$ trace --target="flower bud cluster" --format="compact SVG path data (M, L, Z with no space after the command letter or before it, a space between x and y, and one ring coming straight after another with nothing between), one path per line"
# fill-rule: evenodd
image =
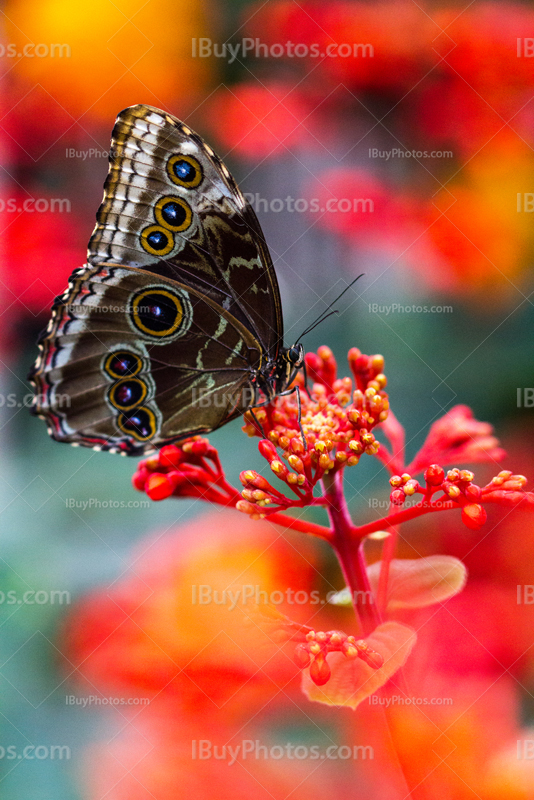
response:
M443 492L443 496L462 509L462 521L470 529L477 530L486 522L487 512L481 503L485 501L499 501L508 500L516 503L529 498L523 490L528 480L523 476L514 474L510 471L502 471L490 481L490 483L482 488L474 483L474 473L466 469L453 468L446 472L440 465L432 464L424 472L426 487L422 487L407 473L392 476L390 483L393 488L389 498L393 505L402 506L406 498L417 493L423 494L426 502L430 505L433 495L438 492Z
M423 494L427 503L431 506L431 499L436 492L443 492L444 497L456 504L462 511L462 520L467 527L475 530L481 527L486 521L487 513L480 503L482 496L482 489L477 485L473 483L474 475L473 471L454 468L446 472L439 464L432 464L424 472L426 487L421 487L418 481L413 479L410 474L394 475L390 480L390 484L394 487L390 497L391 504L401 506L408 497L418 493Z
M534 493L525 491L524 488L527 483L527 479L524 475L514 474L507 470L503 470L486 485L482 489L482 499L486 502L494 502L502 505L513 506L518 506L521 504L523 508L527 508L534 509Z
M309 377L314 380L312 391L308 393L300 380L301 417L302 435L299 424L298 400L295 394L279 397L271 405L257 409L253 412L268 436L259 443L259 451L268 462L273 473L289 487L298 499L291 501L267 482L260 486L256 473L247 470L241 474L243 501L237 506L240 510L253 516L266 516L265 505L276 504L268 513L284 508L309 504L313 499L313 488L326 473L357 464L364 453L376 455L380 446L371 430L386 419L389 411L389 401L385 388L387 381L382 371L384 364L382 356L364 356L355 347L349 353L349 362L357 387L354 391L351 378L336 378L337 364L329 347L320 347L317 354L307 354L306 363ZM251 414L246 413L244 430L250 435L258 435L257 425Z
M309 667L312 680L319 686L327 683L331 675L331 670L326 658L328 652L342 652L348 659L360 658L373 669L379 669L383 664L383 657L376 651L370 648L365 640L356 638L341 631L336 630L327 632L311 630L305 635L305 641L296 645L294 657L296 664L301 668Z
M141 461L132 479L133 486L139 491L144 492L155 502L172 496L193 497L228 505L232 504L239 496L236 490L227 484L220 462L217 451L206 438L194 436L176 445L166 445L157 453Z
M338 630L326 631L317 631L306 625L297 623L269 604L254 608L257 623L266 630L270 638L278 642L298 642L294 652L294 660L299 668L304 669L309 667L312 680L318 685L324 685L329 679L332 673L325 657L332 652L340 652L348 659L360 658L373 669L378 669L383 666L384 660L381 654L371 648L366 641Z

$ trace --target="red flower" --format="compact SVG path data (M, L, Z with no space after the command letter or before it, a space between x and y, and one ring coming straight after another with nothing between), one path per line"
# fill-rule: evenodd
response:
M275 154L283 153L289 148L304 142L311 143L314 138L307 132L304 122L313 109L314 104L303 92L284 82L268 82L261 85L255 82L241 84L231 89L220 90L209 105L209 114L205 124L209 124L215 118L218 122L215 134L229 153L235 152L246 158L252 158L257 161Z
M334 2L320 4L315 2L294 3L289 0L278 0L267 7L259 5L257 13L247 12L245 23L247 34L269 45L279 46L284 42L291 42L295 48L283 60L286 68L290 65L297 69L302 66L309 72L311 80L319 83L328 79L334 88L341 82L352 90L371 90L387 92L403 92L410 89L422 79L436 59L432 45L437 29L428 15L410 2L381 2L375 5L363 2Z
M75 266L83 262L85 255L87 231L84 231L78 220L68 213L69 205L51 207L51 199L41 197L36 189L33 194L18 194L10 199L11 204L2 215L3 227L2 232L8 256L4 259L0 276L6 290L4 305L13 307L17 314L29 314L35 316L48 312L56 295L65 290L66 277Z
M459 405L453 408L433 424L422 447L411 464L405 470L411 473L419 473L436 461L446 466L453 463L484 462L500 462L505 456L505 452L500 446L498 440L493 434L493 427L488 423L480 422L474 418L473 413L467 406Z
M316 631L273 612L267 623L280 634L297 642L296 662L309 673L312 684L303 683L311 699L355 706L387 681L408 656L416 636L407 626L385 621L389 606L414 607L445 599L462 590L466 578L460 561L453 566L442 556L434 564L422 559L415 563L393 560L399 524L429 513L457 509L465 526L476 532L486 521L488 503L534 509L534 494L524 491L526 477L502 470L485 486L476 485L472 471L455 467L445 472L444 465L469 461L494 462L505 456L489 424L477 421L466 406L458 406L434 423L422 448L409 467L404 467L404 430L389 409L383 357L364 355L354 347L348 356L353 378L337 378L337 365L329 347L306 355L307 374L313 386L308 390L301 375L298 380L298 391L245 415L244 431L251 436L261 436L259 451L269 464L271 475L282 481L283 491L255 470L245 470L239 475L244 488L240 496L226 480L216 451L207 440L199 437L162 449L159 454L140 463L133 485L157 501L173 495L202 498L216 504L233 506L256 520L265 517L288 528L312 534L329 541L338 556L356 612L357 634L346 634L338 630ZM345 468L356 466L364 453L377 456L392 474L389 515L364 525L355 525L348 513L342 483ZM375 534L384 539L383 556L378 575L367 569L362 547L365 539ZM324 506L332 522L329 528L281 512L308 506ZM373 431L381 425L390 447L377 442ZM366 666L347 665L346 659L360 658ZM424 485L412 476L424 470ZM437 575L445 590L437 593ZM325 687L319 695L313 687Z

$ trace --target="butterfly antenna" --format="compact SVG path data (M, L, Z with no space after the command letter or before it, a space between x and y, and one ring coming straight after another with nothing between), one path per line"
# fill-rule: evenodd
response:
M360 278L363 277L364 273L362 273L343 289L343 290L328 306L310 326L298 337L297 341L299 341L316 327L327 319L328 317L339 313L337 310L329 311Z
M313 323L298 337L298 341L306 335L331 316L339 314L339 310L334 310L326 313L319 318Z

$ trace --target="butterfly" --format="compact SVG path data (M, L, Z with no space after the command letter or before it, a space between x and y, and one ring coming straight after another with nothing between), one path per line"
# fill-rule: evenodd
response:
M67 290L55 300L49 325L39 338L40 353L29 375L36 392L31 412L47 421L49 433L55 440L128 455L139 455L190 436L210 432L259 404L266 404L287 390L305 359L301 343L285 349L280 294L274 267L257 217L222 161L203 140L179 119L151 106L135 105L119 113L112 135L110 166L96 225L88 245L88 263L71 274Z

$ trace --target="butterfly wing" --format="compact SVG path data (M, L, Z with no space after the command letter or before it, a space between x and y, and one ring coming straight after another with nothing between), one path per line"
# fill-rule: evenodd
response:
M66 292L56 300L50 322L40 341L40 355L30 376L36 389L33 412L47 420L50 434L57 440L137 456L172 441L216 428L245 411L253 402L254 390L250 382L251 372L261 364L261 348L248 329L211 299L189 286L139 269L109 264L75 270Z
M90 264L121 263L171 278L194 288L213 300L251 331L269 357L276 359L282 345L283 325L279 290L275 272L258 220L224 164L201 138L178 119L151 106L137 105L120 112L113 132L109 172L105 185L103 202L97 214L97 224L89 243L88 260Z

